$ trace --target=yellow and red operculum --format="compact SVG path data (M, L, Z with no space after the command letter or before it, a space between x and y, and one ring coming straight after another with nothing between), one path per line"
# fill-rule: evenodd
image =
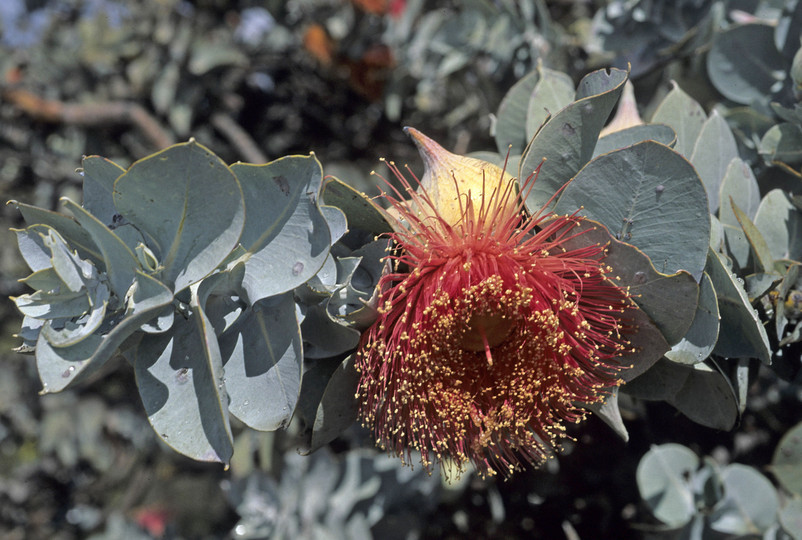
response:
M356 359L360 380L357 394L362 422L373 430L378 443L404 459L413 449L420 451L424 467L445 458L454 459L461 468L471 461L482 474L511 473L523 461L539 465L564 435L566 423L578 423L586 414L581 404L599 403L618 382L619 358L628 347L621 321L630 304L628 293L607 280L603 246L593 245L569 251L562 246L581 219L573 216L524 217L519 196L495 179L495 187L478 199L457 189L462 214L445 219L421 186L416 193L392 164L391 168L412 197L413 205L386 194L407 228L394 232L393 271L381 278L378 320L364 333Z

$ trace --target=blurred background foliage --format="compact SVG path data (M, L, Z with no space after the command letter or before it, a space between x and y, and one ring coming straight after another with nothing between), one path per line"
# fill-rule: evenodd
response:
M710 117L718 114L732 133L733 153L752 169L761 199L782 188L790 217L797 215L802 187L802 53L802 1L757 0L467 1L377 0L199 1L5 0L0 6L0 189L5 197L53 208L61 195L79 200L80 177L75 172L81 155L101 154L124 166L171 143L194 137L226 161L261 161L314 150L325 170L370 193L375 192L369 172L383 156L419 169L416 154L399 127L412 124L458 153L495 150L495 112L513 84L539 66L567 74L575 85L586 72L606 66L629 67L640 116L665 122L659 108L678 87ZM800 306L789 264L782 301L768 295L757 308L784 326L769 328L769 339L784 346L773 370L754 364L736 430L724 432L696 425L668 404L622 396L620 403L630 439L626 445L595 416L572 434L578 439L541 470L523 472L507 482L466 477L449 485L376 452L356 425L311 457L298 456L300 426L276 433L256 433L235 424L235 451L230 470L185 459L158 442L142 412L130 367L121 361L112 374L67 393L37 396L40 386L30 358L3 351L0 366L0 533L6 538L519 538L801 538L799 420L802 416L802 389L799 372ZM12 350L20 318L8 297L27 292L17 280L26 274L9 227L22 225L16 211L6 205L1 212L0 351ZM732 269L743 275L757 263L748 255ZM722 235L722 243L731 254L739 241ZM738 493L762 493L742 501Z

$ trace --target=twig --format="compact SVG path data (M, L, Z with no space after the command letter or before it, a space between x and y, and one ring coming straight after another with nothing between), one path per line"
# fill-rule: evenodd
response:
M51 123L64 123L82 126L93 126L126 123L135 125L155 147L162 148L172 145L175 141L172 135L151 115L138 103L122 101L105 102L88 104L76 104L44 99L24 89L13 89L2 92L2 99L11 103L33 118Z
M228 115L221 113L216 113L211 116L210 121L213 126L230 142L236 147L246 161L253 163L266 163L268 159L249 134L237 123Z

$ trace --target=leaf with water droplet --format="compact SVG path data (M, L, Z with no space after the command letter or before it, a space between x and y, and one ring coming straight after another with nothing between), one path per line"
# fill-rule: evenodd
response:
M225 369L227 390L230 397L229 409L230 413L254 429L269 431L282 427L289 421L295 408L300 390L303 362L303 352L300 328L296 316L296 309L292 291L269 298L260 300L252 308L246 309L233 325L220 336L220 347Z
M40 333L37 345L37 367L42 383L48 387L50 391L57 392L78 381L84 380L103 366L128 337L138 330L140 326L154 316L173 299L172 293L162 284L153 278L138 271L123 319L114 325L111 320L106 319L96 332L86 337L73 345L62 347L53 347L45 337L44 333ZM66 379L61 376L67 366L75 366L72 378Z
M242 284L251 303L294 289L314 276L323 265L328 255L332 238L328 223L318 203L318 199L322 178L321 166L314 156L290 156L262 165L237 163L231 167L241 183L245 195L246 221L240 242L247 252L241 259L246 265ZM286 181L289 189L285 192L271 179L281 175Z
M693 167L681 156L668 147L653 141L644 142L600 156L587 164L565 188L554 208L555 213L571 214L581 208L579 213L602 223L609 231L645 252L651 259L658 271L669 274L683 269L699 280L704 267L710 238L710 222L704 188ZM654 190L658 186L663 186L663 191L658 198Z
M138 389L153 429L176 451L198 460L228 463L233 452L233 442L228 413L228 398L223 380L223 361L214 328L203 310L208 298L201 291L202 283L192 285L188 317L177 317L170 332L145 335L128 355L134 365Z

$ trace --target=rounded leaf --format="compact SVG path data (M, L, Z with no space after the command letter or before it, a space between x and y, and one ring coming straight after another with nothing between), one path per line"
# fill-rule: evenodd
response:
M677 139L673 149L688 159L691 157L697 139L707 118L706 114L700 104L683 91L675 82L672 89L661 102L656 109L651 122L665 124L671 127L676 134Z
M242 189L232 171L215 155L205 147L192 140L187 143L178 144L135 162L114 184L114 201L119 213L146 235L155 246L162 269L162 280L179 291L200 280L213 271L236 246L242 231L245 216Z
M682 270L689 271L698 282L704 268L710 236L710 223L705 192L698 175L688 161L668 147L651 140L600 156L586 165L566 187L554 209L555 213L570 214L581 208L580 213L602 223L616 238L636 246L648 255L659 272L672 273Z
M701 362L707 358L712 352L718 339L719 329L719 313L717 296L710 277L704 272L701 280L698 304L691 326L681 341L673 346L665 355L670 360L677 363L690 365Z
M735 463L725 467L721 474L725 494L724 498L715 508L710 518L710 525L713 530L734 535L759 535L763 533L776 523L779 506L779 501L776 491L769 480L755 469L745 465Z
M731 27L716 36L707 57L707 70L712 83L720 93L730 100L743 104L768 101L768 97L778 89L776 85L785 79L785 61L775 45L773 24L755 23Z
M636 479L641 496L657 518L672 528L680 527L688 523L695 513L694 494L692 490L691 478L700 465L700 460L693 451L679 444L664 444L650 449L641 460L637 468Z
M771 464L771 468L775 476L780 483L786 490L799 496L802 496L802 423L799 423L789 430L781 439L775 451Z

